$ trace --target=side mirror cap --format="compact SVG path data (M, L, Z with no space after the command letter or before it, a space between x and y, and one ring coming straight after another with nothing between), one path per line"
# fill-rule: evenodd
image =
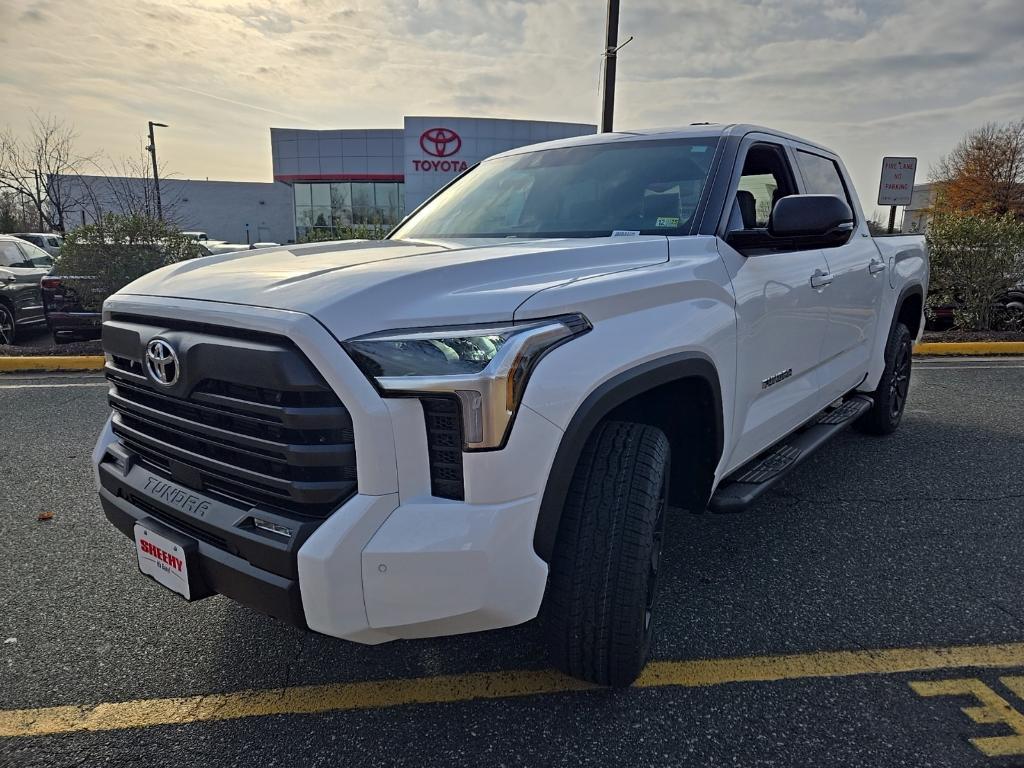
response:
M854 219L852 210L846 201L834 195L794 195L780 198L774 206L769 224L769 232L775 237L781 238L796 237L813 237L826 238L832 236L842 236L844 243L853 229Z

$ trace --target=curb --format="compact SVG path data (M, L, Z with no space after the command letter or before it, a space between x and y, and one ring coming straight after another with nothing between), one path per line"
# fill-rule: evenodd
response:
M98 371L103 369L105 360L103 356L25 356L23 357L0 357L0 373L7 373L33 371L51 372L70 371ZM934 342L915 344L914 349L914 356L979 356L1024 355L1024 342L963 342L955 343Z
M36 356L14 357L0 357L0 373L35 371L53 372L58 371L98 371L103 369L105 360L104 356L86 356Z
M921 356L986 356L1009 355L1024 355L1024 342L934 342L917 344L914 348L914 355Z

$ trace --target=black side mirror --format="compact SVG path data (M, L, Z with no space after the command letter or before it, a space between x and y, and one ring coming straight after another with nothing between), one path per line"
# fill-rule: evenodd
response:
M775 237L783 238L794 237L832 238L839 237L843 243L852 231L854 219L852 211L847 202L834 195L795 195L780 198L774 206L769 224L769 232Z
M836 247L848 242L854 228L854 218L852 210L846 201L836 196L828 195L794 195L780 198L774 206L767 229L745 230L730 232L726 241L743 254L752 251L795 250Z

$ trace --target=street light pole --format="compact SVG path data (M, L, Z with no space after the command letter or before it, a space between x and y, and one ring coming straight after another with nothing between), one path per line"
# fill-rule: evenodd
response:
M40 188L40 173L38 169L34 169L33 172L35 181L36 199L38 207L37 210L38 212L39 228L40 233L44 230L44 226L42 206L42 200Z
M606 27L606 44L603 56L602 93L602 109L600 131L604 133L613 131L613 121L615 90L616 60L618 47L619 0L608 0Z
M147 148L151 155L155 190L155 194L157 213L157 218L163 220L160 187L154 130L155 127L170 127L165 124L148 121L149 141L149 145Z

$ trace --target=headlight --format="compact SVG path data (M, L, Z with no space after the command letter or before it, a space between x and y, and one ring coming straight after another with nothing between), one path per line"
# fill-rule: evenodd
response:
M500 448L520 403L531 372L543 355L560 344L591 329L591 325L583 315L575 314L546 320L474 327L458 327L389 332L364 336L343 342L343 347L361 370L387 396L408 396L446 394L458 398L462 407L465 449Z

